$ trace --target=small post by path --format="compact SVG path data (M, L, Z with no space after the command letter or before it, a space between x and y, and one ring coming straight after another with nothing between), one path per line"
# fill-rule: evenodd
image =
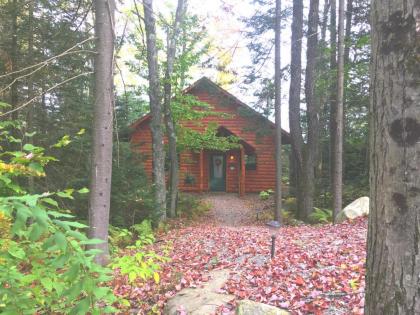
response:
M265 224L267 225L271 234L271 259L273 259L275 255L276 235L277 232L281 226L279 222L277 221L269 221L269 222Z

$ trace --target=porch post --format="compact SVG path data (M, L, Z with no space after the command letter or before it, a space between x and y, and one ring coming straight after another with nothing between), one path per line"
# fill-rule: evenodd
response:
M244 149L242 145L240 148L240 154L241 168L240 175L241 173L240 180L240 188L239 190L240 196L244 196L245 192L245 177L246 173L245 164L245 158Z
M203 192L204 187L203 182L204 184L204 152L202 148L200 151L200 176L199 191L202 192Z

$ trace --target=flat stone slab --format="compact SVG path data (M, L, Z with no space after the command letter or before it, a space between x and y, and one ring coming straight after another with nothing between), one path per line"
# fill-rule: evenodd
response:
M291 315L288 311L269 305L252 301L250 300L239 300L241 301L237 301L237 304L236 315Z
M219 306L224 305L236 297L234 295L222 294L217 291L221 289L228 279L229 275L229 270L223 269L225 270L215 270L209 273L211 278L202 288L187 288L183 289L167 302L164 310L164 314L169 315L174 315L178 314L180 310L185 311L186 314L191 315L209 315L214 314Z

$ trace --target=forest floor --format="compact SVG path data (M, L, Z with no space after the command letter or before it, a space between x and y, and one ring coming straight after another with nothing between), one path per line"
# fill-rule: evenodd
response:
M169 261L164 263L160 272L160 283L150 281L146 283L129 284L124 276L116 276L113 285L117 295L131 301L131 313L146 314L152 310L157 313L161 312L169 300L184 288L202 288L210 279L213 270L225 270L229 272L227 280L217 293L224 293L234 296L230 302L218 308L216 314L234 314L236 300L248 299L287 309L293 314L363 314L367 219L363 218L335 225L304 225L293 227L282 227L276 234L276 253L274 258L270 259L271 232L260 222L255 222L255 210L258 205L257 196L249 195L242 199L232 194L211 194L202 196L204 200L212 204L210 212L198 222L187 224L175 220L173 229L166 233L158 236L158 241L150 248L160 254L169 249ZM178 314L185 314L181 304Z

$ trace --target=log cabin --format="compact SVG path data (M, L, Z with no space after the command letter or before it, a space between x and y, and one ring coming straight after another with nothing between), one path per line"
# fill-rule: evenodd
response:
M222 137L232 135L239 138L239 147L225 152L202 149L197 151L185 150L179 154L179 170L180 176L179 187L180 191L189 192L207 192L211 191L236 193L240 195L275 188L275 139L274 135L275 125L267 118L250 107L206 77L202 77L183 92L193 95L197 100L209 104L214 112L227 114L225 115L209 115L202 118L200 122L194 121L182 121L183 127L190 128L199 131L204 131L209 124L218 124L217 135ZM133 151L141 155L142 163L148 177L152 179L152 138L150 126L151 116L147 114L136 121L130 126L132 131L130 139ZM282 130L282 144L290 144L290 133Z

